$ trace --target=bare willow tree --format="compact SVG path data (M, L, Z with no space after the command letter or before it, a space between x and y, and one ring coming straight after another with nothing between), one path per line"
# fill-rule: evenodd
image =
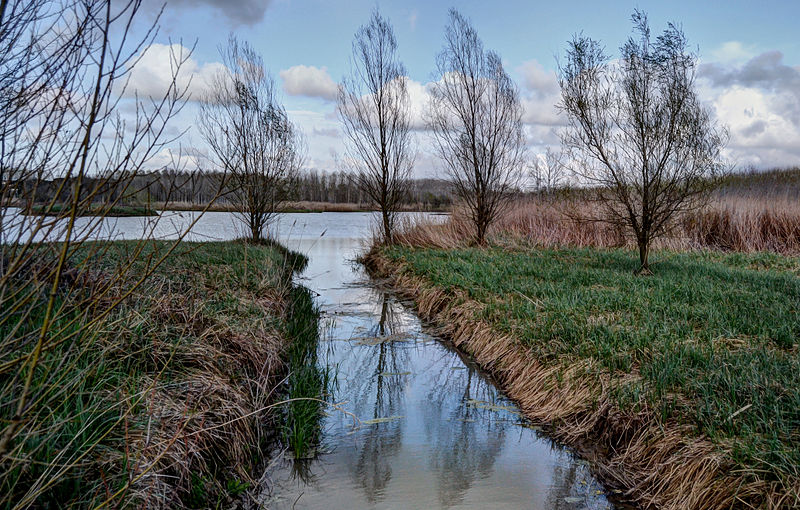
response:
M547 147L544 154L536 156L531 163L530 168L530 175L534 190L539 193L549 193L555 190L564 183L566 175L566 168L564 160L564 153L559 150L555 150L550 147Z
M384 243L392 243L394 226L399 206L406 196L414 155L405 68L397 55L397 44L392 26L376 9L367 25L362 26L356 33L353 45L352 72L339 87L338 99L339 113L347 140L350 159L356 167L359 186L381 212L382 235Z
M108 238L104 217L121 200L131 196L130 184L172 140L165 135L166 124L183 108L185 89L177 83L178 72L190 53L172 53L169 85L158 97L137 97L126 89L126 79L156 35L156 24L135 36L133 28L141 9L141 0L1 0L0 5L0 311L0 505L11 508L77 504L105 497L109 487L128 489L135 479L130 464L111 472L131 415L144 397L131 395L128 388L112 387L102 368L127 355L113 350L125 343L114 339L105 322L114 311L172 251L177 243L156 254L144 255L148 241L129 243L114 258L106 257L113 244L89 242ZM101 476L90 467L103 463L107 490L85 495L78 485ZM141 235L151 234L156 223L147 223ZM43 215L31 214L38 204Z
M475 228L475 241L481 245L485 243L487 229L508 202L508 195L517 189L520 180L524 155L524 138L521 119L522 109L517 88L503 67L500 56L492 51L486 51L475 30L467 19L453 8L450 12L450 22L446 29L444 47L437 57L437 81L432 85L428 123L434 135L436 146L454 186L455 192L466 205Z
M210 91L203 100L199 117L199 128L214 156L214 162L227 176L227 185L230 190L229 200L234 206L248 227L250 238L254 243L266 240L267 229L282 204L288 200L302 165L305 152L304 140L297 127L291 122L285 109L278 100L273 80L266 69L262 58L251 45L239 41L231 34L227 46L220 50L226 69L215 76Z
M630 229L638 245L641 273L649 273L649 254L652 241L667 231L673 220L683 213L702 205L716 179L726 170L720 154L727 140L727 131L718 126L708 109L702 105L694 86L698 55L689 50L686 37L680 28L673 24L653 40L646 15L636 10L632 17L635 32L620 49L620 60L611 63L598 42L582 36L576 36L569 45L564 64L560 66L561 107L570 121L563 138L564 145L570 149L578 179L590 187L603 212L603 220Z

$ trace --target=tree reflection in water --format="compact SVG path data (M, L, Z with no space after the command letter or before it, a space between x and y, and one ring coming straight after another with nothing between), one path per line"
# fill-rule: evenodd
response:
M324 420L323 452L311 463L297 464L297 476L290 474L285 464L270 475L274 488L265 500L268 508L489 508L605 508L607 503L585 467L528 428L520 426L521 417L474 364L428 334L414 313L366 279L362 270L343 261L344 252L357 246L357 239L342 243L335 239L313 240L307 243L311 258L308 283L318 293L327 326L319 345L319 364L335 366L336 382L334 392L343 409L362 420L361 427L354 428L349 416L332 410Z
M391 340L383 341L401 333L395 307L399 305L381 292L379 298L381 308L379 321L367 334L379 343L370 349L362 349L363 357L359 360L355 381L362 381L355 398L355 413L363 419L368 416L375 421L404 414L402 393L403 389L402 381L408 362L407 346ZM403 424L401 418L363 426L358 447L357 460L353 467L355 480L363 487L368 501L372 503L379 501L392 476L392 459L399 451L402 444Z
M476 479L490 475L495 461L501 452L505 441L507 427L514 427L515 416L507 412L484 408L497 402L498 394L486 378L467 362L462 365L460 358L455 356L450 364L434 363L431 368L438 365L440 369L434 374L435 380L429 386L430 390L428 400L421 408L425 416L426 431L431 448L429 463L431 469L437 476L439 504L445 508L459 504Z

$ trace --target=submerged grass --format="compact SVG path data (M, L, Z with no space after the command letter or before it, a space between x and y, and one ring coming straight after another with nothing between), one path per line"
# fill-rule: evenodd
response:
M32 378L32 394L45 395L57 404L33 414L12 445L13 458L3 458L0 486L2 506L89 507L112 502L158 507L205 507L225 504L252 484L251 474L263 455L265 445L275 433L278 415L269 411L281 395L278 387L287 370L283 357L304 321L310 331L316 331L317 311L306 306L295 312L296 295L304 293L292 285L292 273L305 265L307 259L276 244L253 245L240 242L196 244L184 243L151 277L87 335L84 330L94 311L77 307L59 315L58 338L68 338L70 328L84 328L81 344L67 341L53 346L45 353L50 358ZM106 244L95 280L117 272L136 279L152 259L170 248L170 243L148 242L140 254L141 242L118 242ZM35 330L42 314L35 302L12 324ZM96 253L88 243L72 255L76 259ZM108 289L108 299L127 288L124 284ZM14 373L2 373L3 384L14 384ZM120 267L134 259L133 268ZM11 412L4 405L3 418Z
M572 403L560 402L561 410L550 413L576 422L604 407L606 399L623 413L616 424L591 422L594 429L616 430L627 437L607 438L609 448L645 453L658 434L649 431L643 444L636 439L645 425L630 425L645 418L682 436L708 437L723 456L721 461L713 461L715 477L734 473L751 486L736 496L692 500L724 506L732 501L778 507L800 504L800 360L800 260L765 253L741 254L659 252L652 277L635 277L636 256L623 249L421 249L398 247L381 251L401 287L422 286L426 291L414 290L418 303L423 295L423 314L435 318L450 309L462 322L449 328L457 335L471 326L470 338L484 325L501 337L511 338L523 349L529 365L514 368L508 384L528 373L553 373L535 391L541 408L563 387L573 386ZM658 493L672 483L616 473L615 482L639 487L639 502L663 502ZM488 353L508 348L486 338L480 348ZM563 435L590 433L582 428L565 426ZM564 407L577 406L582 414L566 412ZM644 468L663 476L660 466ZM667 473L687 475L679 469L666 469ZM628 459L646 465L648 459ZM528 407L528 414L543 414Z
M320 367L317 360L319 332L318 319L319 313L314 304L310 291L303 287L295 287L291 293L291 310L287 319L287 336L291 340L285 356L287 360L289 373L286 383L285 397L288 402L285 408L285 415L281 428L283 442L288 447L295 459L305 459L313 456L315 447L319 444L322 431L323 403L331 385L329 368Z

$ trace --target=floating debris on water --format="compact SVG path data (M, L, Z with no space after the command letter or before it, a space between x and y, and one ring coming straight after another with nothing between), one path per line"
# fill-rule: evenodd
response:
M362 420L361 423L365 425L372 425L377 424L384 423L397 420L405 418L401 415L396 415L394 416L386 417L382 418L378 418L367 420Z
M350 340L355 342L356 345L377 345L385 343L404 342L408 342L415 339L414 335L404 332L383 336L371 336L355 337Z
M503 405L499 405L493 404L489 402L480 400L471 399L466 401L466 404L477 409L484 409L494 411L503 411L508 412L519 415L520 413L515 407Z
M401 376L410 375L411 373L410 371L407 371L403 372L382 372L377 375L384 377L387 376Z

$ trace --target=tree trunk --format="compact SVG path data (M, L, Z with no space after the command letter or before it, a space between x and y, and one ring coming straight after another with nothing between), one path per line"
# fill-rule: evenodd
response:
M483 221L479 221L477 227L476 243L480 246L485 246L485 231L486 229Z
M393 244L392 234L390 220L389 216L389 212L387 211L385 206L382 206L382 215L384 235L384 242L388 245Z
M650 275L653 273L650 271L648 257L649 259L649 247L650 241L647 239L639 239L638 242L639 254L640 262L640 266L635 272L636 274L641 275Z

